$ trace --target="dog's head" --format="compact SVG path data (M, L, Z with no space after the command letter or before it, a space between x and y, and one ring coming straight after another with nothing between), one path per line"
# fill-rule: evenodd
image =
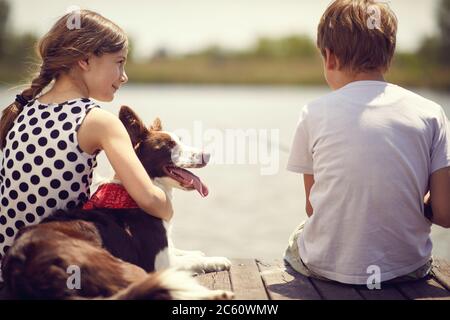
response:
M171 186L185 190L196 190L205 198L208 194L208 189L196 175L185 169L190 168L200 168L206 166L209 160L210 155L200 150L184 145L176 135L172 133L163 131L160 119L156 118L151 126L147 127L131 108L126 106L122 106L119 113L119 119L121 120L128 132L137 155L147 172L152 179L159 178L168 178L173 182Z

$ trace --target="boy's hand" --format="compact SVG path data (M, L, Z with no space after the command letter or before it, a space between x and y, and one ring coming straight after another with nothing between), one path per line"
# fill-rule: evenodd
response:
M430 182L430 200L432 208L432 221L433 223L445 228L450 228L450 167L449 167L438 170L431 175Z
M433 215L432 207L431 204L431 200L430 193L427 193L427 194L424 199L424 214L427 219L431 221L432 221Z

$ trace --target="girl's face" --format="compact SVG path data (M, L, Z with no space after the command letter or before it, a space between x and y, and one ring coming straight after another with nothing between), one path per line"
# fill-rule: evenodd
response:
M97 100L105 102L109 102L113 100L115 92L121 87L121 85L127 82L128 78L125 72L124 67L126 62L127 52L127 48L115 53L110 53L99 56L92 55L86 62L84 62L82 67L83 73L83 79L89 93L89 96Z

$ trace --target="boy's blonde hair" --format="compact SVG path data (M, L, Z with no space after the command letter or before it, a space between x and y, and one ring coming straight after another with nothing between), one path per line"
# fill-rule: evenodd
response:
M327 9L323 15L318 27L317 46L325 58L327 48L338 58L341 69L347 70L354 73L377 71L386 72L389 68L396 46L397 18L386 3L374 0L335 0Z

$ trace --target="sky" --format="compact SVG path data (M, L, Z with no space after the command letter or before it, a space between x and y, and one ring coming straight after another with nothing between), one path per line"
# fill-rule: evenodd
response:
M232 49L249 48L259 36L280 36L292 34L306 34L315 39L318 21L331 0L132 0L122 1L100 0L10 0L11 6L10 24L14 31L20 32L31 31L41 36L50 28L52 24L72 6L94 10L115 22L125 30L133 40L137 58L150 56L155 50L163 47L174 53L184 53L197 50L215 44ZM433 34L437 30L435 16L439 0L390 0L389 3L399 19L398 48L405 51L416 49L423 37Z

